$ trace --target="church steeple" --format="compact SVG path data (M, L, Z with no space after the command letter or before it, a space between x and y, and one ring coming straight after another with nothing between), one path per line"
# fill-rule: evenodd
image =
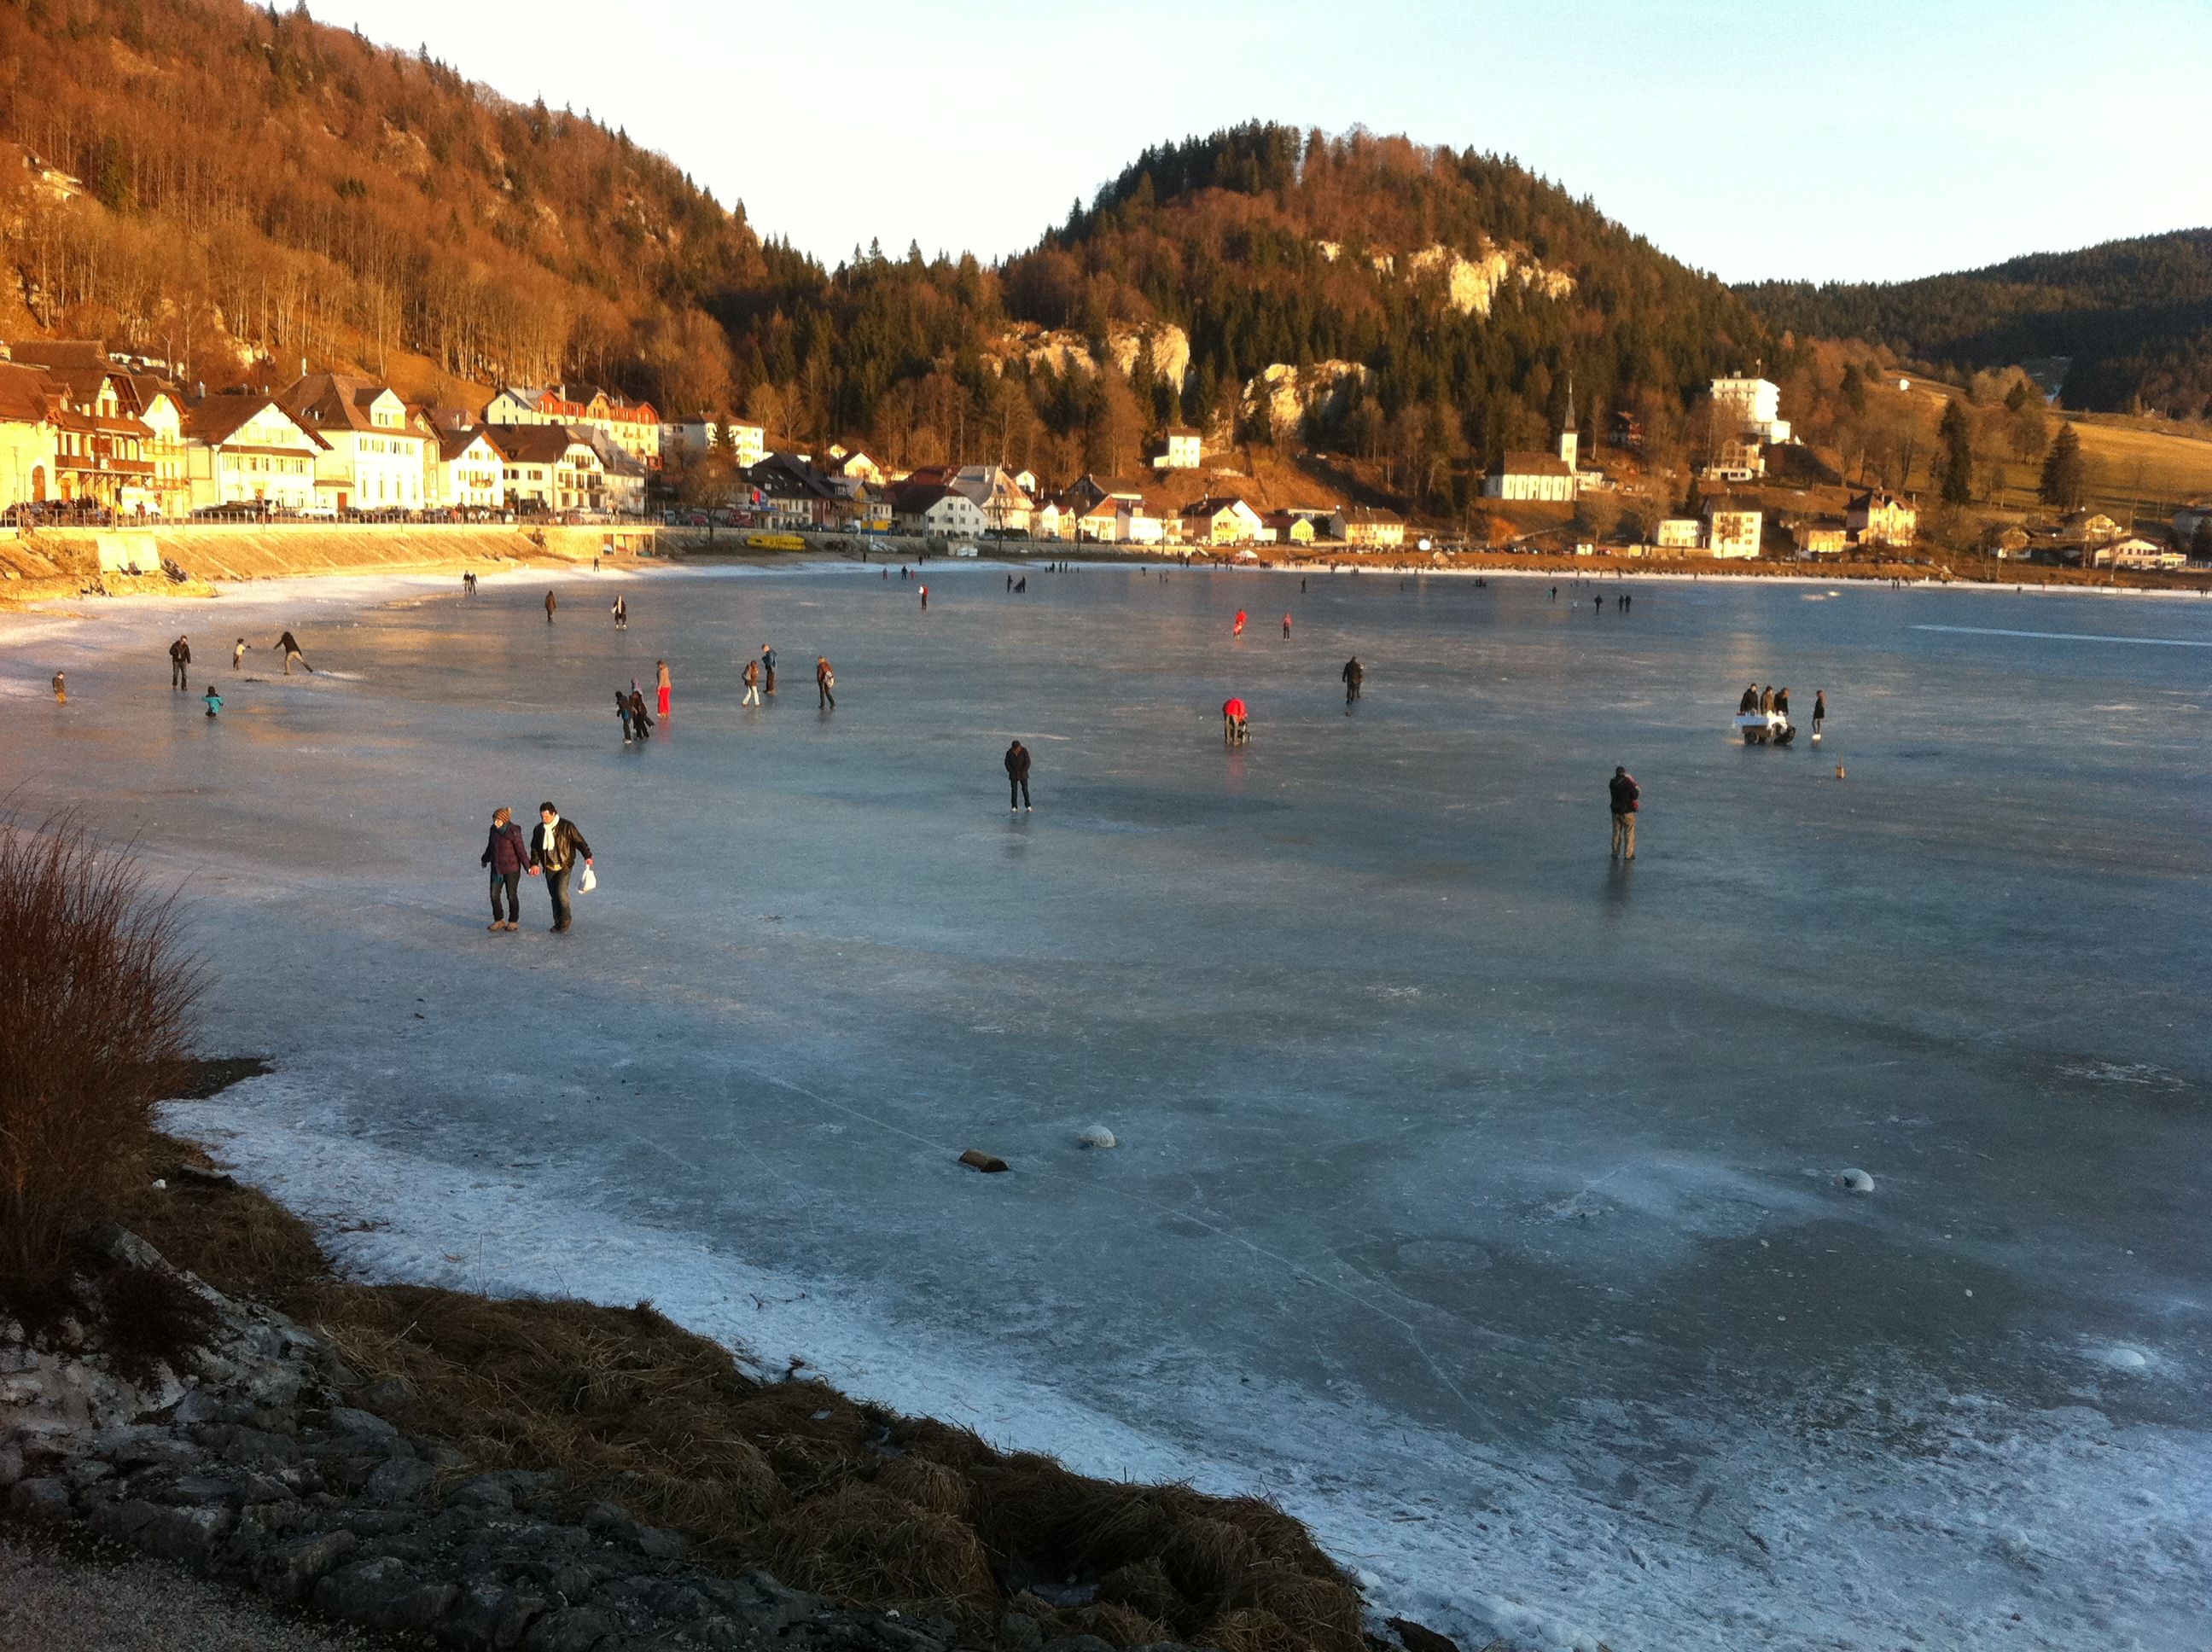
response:
M1571 371L1570 370L1567 395L1567 406L1563 427L1559 440L1558 451L1559 459L1571 471L1577 466L1578 440Z

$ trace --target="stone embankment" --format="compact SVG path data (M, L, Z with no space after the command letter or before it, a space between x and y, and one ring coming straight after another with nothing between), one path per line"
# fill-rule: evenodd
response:
M317 575L447 571L533 562L586 562L613 548L623 556L652 548L654 529L609 525L370 525L286 523L261 525L196 524L125 529L40 528L13 536L0 531L0 598L30 600L100 590L204 588L216 582Z
M74 1525L206 1576L380 1632L434 1637L441 1645L546 1652L622 1652L648 1647L788 1648L802 1652L939 1652L956 1634L951 1622L840 1608L755 1571L720 1576L690 1564L683 1536L641 1523L605 1501L568 1518L556 1476L514 1471L474 1473L453 1449L404 1427L410 1396L403 1381L364 1382L315 1333L268 1308L226 1297L173 1267L134 1235L110 1228L99 1246L119 1277L156 1278L198 1304L194 1351L168 1363L95 1349L83 1324L106 1322L116 1305L79 1303L80 1314L37 1338L0 1319L0 1491L14 1520L36 1525ZM1039 1652L1106 1652L1105 1643L1085 1636L1043 1645ZM1020 1624L1006 1623L1000 1639L1019 1641Z

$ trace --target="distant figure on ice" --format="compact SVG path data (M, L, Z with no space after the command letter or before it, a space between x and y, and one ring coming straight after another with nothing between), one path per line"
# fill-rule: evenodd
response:
M1773 701L1773 710L1786 718L1790 714L1789 696L1789 690L1786 685L1776 692Z
M185 690L188 686L188 669L191 657L187 636L181 634L169 647L168 653L172 662L172 690Z
M1346 700L1348 706L1361 697L1364 669L1355 655L1348 659L1341 670L1340 676L1346 686Z
M649 741L653 722L641 692L634 688L629 697L630 721L635 739L640 742Z
M818 697L817 709L833 709L836 707L834 696L835 677L834 671L826 657L817 657L816 677Z
M744 693L741 700L741 706L757 706L763 703L759 686L762 671L761 662L757 659L748 659L742 672L742 680L744 685Z
M528 870L531 876L544 875L555 921L551 926L552 932L565 932L572 926L568 884L575 861L580 859L588 868L593 863L591 848L574 823L562 818L553 803L548 800L540 805L541 824L533 831L529 849Z
M1292 626L1292 616L1286 611L1282 619L1282 635L1286 640L1291 636Z
M233 668L234 671L241 669L243 655L249 648L249 645L245 638L241 636L235 640L233 653Z
M1754 684L1747 688L1740 700L1739 714L1749 714L1758 708L1758 687Z
M1608 785L1609 802L1613 822L1611 857L1632 861L1635 857L1636 816L1639 806L1640 787L1625 768L1618 766Z
M548 625L553 624L557 602L556 593L550 589L545 595L544 604Z
M1245 610L1241 610L1236 614L1232 628L1232 636L1241 637L1247 623L1247 614Z
M477 577L472 570L465 570L462 578L465 597L472 597L476 592Z
M1028 783L1031 769L1031 755L1018 738L1009 745L1003 760L1010 782L1010 812L1017 812L1018 809L1031 809Z
M1771 685L1767 685L1760 693L1757 701L1756 709L1762 714L1771 714L1773 708L1773 692Z
M285 675L290 674L294 662L297 661L304 670L313 675L313 669L305 660L299 644L292 633L288 629L282 634L276 647L283 653Z
M669 665L664 659L656 662L657 710L659 717L665 720L670 716L671 698L672 690L672 679Z
M52 685L55 698L58 703L67 703L67 695L65 673L58 670L52 676Z
M766 695L774 696L775 690L776 655L772 645L763 645L759 659L764 677L763 689Z
M1812 728L1814 739L1820 738L1822 724L1826 715L1824 690L1818 690L1812 714Z
M1224 743L1230 744L1243 744L1249 737L1249 721L1246 704L1241 697L1232 696L1222 707Z
M513 822L511 810L503 806L495 810L487 844L479 863L489 869L492 921L486 927L492 932L519 930L519 885L529 861L529 850L520 826Z
M613 617L615 629L621 630L627 629L627 610L625 598L619 593L611 606L611 611Z
M920 586L919 589L921 610L925 612L928 610L929 593L927 586L926 583Z
M206 718L214 719L218 715L224 702L212 684L206 689L204 695Z
M614 690L614 700L623 732L623 744L629 745L633 739L633 727L629 706L629 696L623 689Z

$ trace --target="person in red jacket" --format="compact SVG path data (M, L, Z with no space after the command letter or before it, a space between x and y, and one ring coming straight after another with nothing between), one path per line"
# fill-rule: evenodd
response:
M1608 785L1613 825L1611 857L1632 861L1635 857L1636 818L1640 799L1640 787L1624 768L1618 766Z

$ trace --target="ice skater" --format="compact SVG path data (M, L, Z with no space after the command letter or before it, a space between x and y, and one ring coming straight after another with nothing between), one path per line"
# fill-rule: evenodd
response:
M921 611L927 612L929 605L929 593L927 586L923 584L919 586L920 604Z
M1822 725L1826 716L1824 690L1816 690L1816 695L1812 714L1812 730L1814 740L1817 741L1820 738Z
M1635 857L1636 819L1640 800L1640 787L1625 768L1619 765L1608 783L1609 804L1612 817L1612 858L1632 861Z
M1239 610L1236 615L1232 625L1232 637L1241 637L1247 624L1247 614L1245 610Z
M618 689L614 693L615 702L623 732L623 744L627 746L633 743L633 728L629 695Z
M834 695L835 677L834 671L826 657L817 657L816 677L818 697L817 709L835 709L836 704Z
M669 719L672 687L672 679L669 665L664 659L656 662L657 707L658 716L664 720Z
M627 615L626 598L619 593L615 599L611 610L613 617L615 629L618 630L627 630Z
M1292 626L1292 616L1287 612L1282 617L1282 635L1286 641L1291 636Z
M649 741L653 723L641 692L634 686L629 697L630 721L635 739L641 743Z
M1014 739L1009 747L1002 760L1010 780L1010 813L1033 810L1030 799L1029 783L1031 768L1031 755L1018 739Z
M563 819L550 800L540 805L541 825L532 833L528 856L528 874L545 878L554 921L551 932L566 932L572 926L568 884L575 862L580 859L588 869L592 864L592 850L574 823Z
M529 850L520 826L513 822L511 809L501 805L494 811L488 842L479 862L489 870L492 920L487 926L489 932L519 930L519 886L529 860Z
M556 593L549 589L545 596L544 603L547 623L550 626L554 622L557 602Z
M181 691L188 689L188 671L191 656L187 636L181 634L169 647L168 653L172 662L172 690Z
M1350 658L1341 670L1340 675L1346 687L1346 701L1347 707L1360 698L1364 682L1364 667L1354 655Z
M462 578L465 597L473 597L476 593L477 577L472 570L465 570Z
M300 645L292 633L288 629L282 634L276 647L283 653L285 675L289 675L294 663L297 661L304 671L313 675L313 667L305 661Z
M248 651L250 646L246 639L242 636L236 639L234 646L232 665L234 671L240 671L244 653Z
M748 659L742 673L742 679L744 685L744 693L741 701L741 706L758 706L763 704L760 689L761 664L757 659Z

